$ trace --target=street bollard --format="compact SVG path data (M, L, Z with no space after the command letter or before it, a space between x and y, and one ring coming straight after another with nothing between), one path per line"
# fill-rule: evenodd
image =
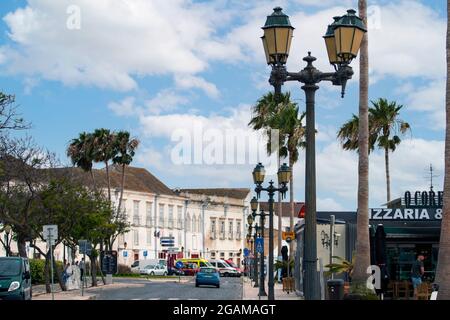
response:
M327 281L328 295L328 300L343 300L344 296L344 280L340 279L331 279Z

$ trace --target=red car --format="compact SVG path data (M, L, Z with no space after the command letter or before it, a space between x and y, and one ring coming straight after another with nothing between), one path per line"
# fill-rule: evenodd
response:
M225 260L225 261L229 266L233 268L238 272L238 276L241 276L243 271L231 260L229 259L230 260Z
M183 267L180 269L179 270L183 271L184 275L189 276L194 276L199 270L199 268L197 264L193 263L186 263L188 264L183 264Z

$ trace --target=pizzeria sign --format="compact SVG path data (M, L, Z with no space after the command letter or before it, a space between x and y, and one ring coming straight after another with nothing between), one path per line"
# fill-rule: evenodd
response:
M383 208L381 209L370 209L369 214L369 220L405 220L409 221L420 220L442 220L442 208L396 208L392 209L388 208Z

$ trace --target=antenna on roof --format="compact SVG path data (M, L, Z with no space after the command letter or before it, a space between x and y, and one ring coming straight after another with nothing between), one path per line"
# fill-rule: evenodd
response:
M433 191L434 186L433 183L433 178L439 177L439 175L437 175L433 174L435 170L434 169L432 164L431 163L428 170L429 172L426 177L428 180L429 178L430 184L430 191Z

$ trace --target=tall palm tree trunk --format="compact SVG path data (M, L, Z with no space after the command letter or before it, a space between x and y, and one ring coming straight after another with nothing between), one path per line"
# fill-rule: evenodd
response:
M385 148L385 166L386 176L387 198L387 202L390 202L391 198L390 181L390 177L389 158L389 149L387 148Z
M96 183L93 171L92 169L88 170L90 171L91 179L92 179L93 187L95 191L97 190Z
M368 34L366 33L363 38L360 51L360 81L359 104L359 132L358 136L359 150L358 181L358 197L357 220L357 233L355 263L353 277L354 282L358 283L365 282L368 276L366 272L370 264L369 223L368 213L369 209L368 205L369 195L369 155L368 149L369 141L369 132L368 109L369 96L368 92L369 88L368 73L369 66L368 51ZM367 4L366 0L358 0L359 15L367 26Z
M122 166L121 189L121 191L118 205L117 210L117 217L121 212L121 208L123 196L124 191L125 177L125 170L126 166L124 163Z
M439 285L438 298L440 300L450 300L450 77L450 19L450 0L447 0L447 38L446 42L447 64L447 75L446 98L446 130L445 153L445 167L444 190L443 217L442 215L440 242L438 260L436 274L436 281Z
M109 201L111 201L111 190L110 183L109 166L108 161L105 161L106 174L107 178L107 182L108 196Z

